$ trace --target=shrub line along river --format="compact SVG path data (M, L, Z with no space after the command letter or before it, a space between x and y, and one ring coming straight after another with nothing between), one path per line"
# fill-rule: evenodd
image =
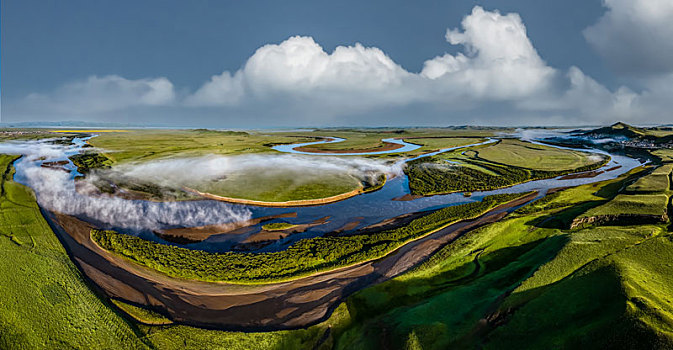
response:
M610 162L598 170L603 172L594 177L568 179L561 176L550 179L531 181L499 190L473 192L469 198L460 193L455 193L417 198L406 201L393 200L409 193L408 177L403 174L388 180L382 188L376 191L362 194L337 202L317 206L288 208L264 207L228 203L212 200L204 200L180 202L161 202L129 200L148 212L160 212L170 206L173 211L177 208L197 205L213 212L229 213L232 209L249 211L254 218L290 213L298 213L295 218L283 218L284 221L294 224L306 224L327 216L329 220L325 224L311 227L302 233L297 233L268 245L258 251L274 251L284 249L291 243L304 238L312 237L334 231L357 220L359 224L352 229L361 228L403 215L482 200L485 196L503 193L521 193L536 190L542 196L551 188L576 186L615 178L640 165L639 161L625 156L615 155L596 149L571 149L577 151L603 154L611 157ZM274 146L276 151L314 156L342 156L355 155L362 156L389 153L400 153L415 150L422 146L409 143L399 139L386 139L382 141L404 145L394 150L359 153L344 153L336 154L301 152L293 149L304 146L345 141L339 137L328 140L304 143ZM245 234L232 235L226 234L212 236L202 242L185 245L189 248L211 251L227 251L261 229L260 223ZM168 244L172 244L161 239L149 230L132 230L114 222L105 222L95 215L84 218L103 228L111 229ZM450 148L399 161L398 165L420 158L432 156L444 152L496 142L497 139L491 138L483 142ZM15 180L28 185L25 170L30 164L29 160L22 158L15 163L16 171ZM196 225L212 225L222 223L232 219L222 216L214 215L202 218ZM70 155L81 152L88 138L75 138L73 142L76 146L66 153ZM66 167L71 170L71 183L68 187L69 191L75 192L74 179L77 174L74 164L70 163ZM66 159L44 159L35 162L52 162ZM175 224L163 224L161 229L175 228ZM84 194L72 193L75 200ZM561 149L570 149L565 147L543 144Z

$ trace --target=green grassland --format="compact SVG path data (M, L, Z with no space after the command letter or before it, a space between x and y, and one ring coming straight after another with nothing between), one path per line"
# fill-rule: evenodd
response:
M258 333L228 332L201 329L180 325L149 326L123 319L90 291L41 216L29 190L10 181L12 168L8 168L2 184L0 247L2 270L0 288L0 348L143 348L176 349L366 349L374 348L411 349L479 348L492 349L608 348L621 349L673 347L673 263L673 235L662 225L592 227L579 230L567 230L572 219L619 197L618 191L637 176L636 171L619 179L577 187L558 192L519 210L504 220L467 233L435 254L414 270L389 281L363 290L350 297L323 323L301 330ZM138 317L150 317L141 309L130 311ZM7 165L14 157L0 158Z
M673 346L673 264L664 263L673 258L673 245L669 232L663 226L607 227L570 231L566 229L569 221L586 210L611 200L626 181L624 177L617 180L582 186L556 193L549 200L536 202L533 209L522 210L508 219L468 233L443 249L415 270L385 283L362 290L346 301L353 320L336 338L335 347L339 349L396 348L446 349L451 348L517 349L606 348L622 349L645 348L669 348Z
M92 230L91 238L105 249L137 263L164 273L171 277L207 281L221 281L237 283L260 283L286 280L314 273L382 257L412 240L428 234L461 220L474 218L501 204L519 198L523 194L504 194L485 197L483 201L447 207L411 221L407 226L375 233L332 237L318 237L300 240L282 251L266 253L242 253L236 252L214 253L161 244L129 235L108 231Z
M602 224L629 223L633 224L642 223L652 223L658 221L664 222L668 220L668 214L671 192L669 191L671 179L671 171L673 164L667 164L657 168L649 174L643 176L633 183L626 187L625 192L616 196L612 201L589 210L579 216L574 226L586 226L587 223Z
M200 156L213 154L218 155L225 155L276 152L271 149L273 144L307 142L316 140L306 137L296 137L279 133L272 133L266 134L230 131L216 131L201 129L194 130L132 130L121 133L102 133L88 142L92 145L105 150L104 154L114 163L137 162L176 156L185 157Z
M657 192L662 193L669 190L670 182L670 175L673 169L673 164L668 164L656 168L652 173L641 178L633 184L627 187L627 191L637 193L655 193Z
M115 164L146 161L174 157L186 157L213 154L231 155L276 152L271 149L274 144L313 141L324 136L332 136L346 138L344 142L320 145L320 149L339 150L377 148L382 146L381 139L391 137L424 137L410 140L424 146L417 150L402 156L409 156L432 150L479 142L490 132L470 132L439 129L414 129L407 131L322 130L310 132L275 133L198 130L137 130L103 133L89 141L93 145L102 149L102 153L88 152L71 158L83 174L95 169L106 169ZM225 197L270 202L319 199L350 192L358 189L371 190L377 187L378 183L364 183L348 173L320 172L309 176L302 169L269 171L261 170L231 173L224 178L205 182L182 184L199 191ZM118 187L135 192L149 199L162 200L182 200L195 197L181 192L179 188L162 188L154 184L135 179L112 179L101 173L96 184L102 192L109 192ZM401 157L394 155L378 155L378 158Z
M348 173L322 172L308 177L305 172L311 169L304 169L304 173L299 169L271 171L261 170L254 172L240 172L228 174L226 179L185 185L200 191L226 197L273 202L281 202L293 200L303 200L325 198L356 190L365 186L369 187L376 184L364 184L358 179Z
M103 171L96 171L92 182L102 192L113 194L120 189L132 192L152 200L190 200L199 197L195 194L190 192L187 188L214 195L233 198L269 202L282 202L296 200L306 200L326 198L360 190L367 191L378 190L385 181L385 174L374 175L362 180L347 172L294 168L272 169L260 168L255 170L237 171L230 172L220 178L214 179L197 179L193 181L186 180L179 185L161 185L142 179L133 178L119 174L113 168L111 172ZM80 172L89 173L94 167L85 165L77 167ZM105 169L107 162L100 162L94 169ZM79 165L79 160L73 159L77 165Z
M399 133L393 132L361 131L334 131L336 132L325 131L321 132L302 133L299 134L308 136L315 135L343 138L347 140L341 142L311 145L305 147L318 150L339 151L355 151L365 149L375 150L384 146L383 142L381 140L385 138L391 138L406 134L403 130Z
M482 148L478 150L478 156L488 161L518 167L537 170L554 171L568 169L574 169L590 165L597 161L584 152L565 150L512 139L505 139L496 145Z
M131 130L121 133L102 133L88 142L92 145L105 150L105 155L115 163L133 162L178 156L182 157L199 156L209 154L231 155L257 153L273 153L271 146L279 144L289 144L315 141L327 137L337 137L346 138L344 142L313 146L320 149L335 150L346 150L376 148L381 147L383 138L427 137L448 136L448 138L424 139L420 143L425 146L415 152L405 153L405 155L415 155L433 149L451 147L462 144L474 143L474 138L478 139L494 134L490 131L461 131L441 129L379 130L327 130L287 132L272 132L254 131L244 132L197 129L198 130ZM395 157L398 155L392 154L386 156Z
M405 156L412 156L421 154L430 151L482 142L485 140L480 133L464 135L463 133L449 132L444 131L443 133L426 129L425 131L417 131L405 132L397 134L387 134L379 132L337 132L324 135L345 138L346 140L341 142L306 146L317 150L336 151L354 151L366 149L374 152L378 148L384 147L384 143L380 140L387 138L403 138L406 142L423 146L417 150L404 153ZM380 155L377 157L389 157L395 154L388 154L386 155Z
M0 169L7 169L2 178L2 191L0 201L0 349L56 349L73 348L86 349L99 348L144 348L145 344L137 336L135 327L109 308L106 302L100 299L89 290L81 275L40 213L32 193L29 189L12 181L11 161L17 157L0 155Z
M404 141L423 146L419 150L423 153L430 151L467 145L486 141L486 138L478 137L462 137L458 136L452 137L424 137L420 136L416 138L406 138Z
M0 141L20 141L35 140L51 138L59 138L63 137L70 138L78 133L70 133L56 134L51 132L47 129L21 128L0 128Z
M532 180L550 178L570 173L593 170L597 169L607 163L608 159L603 157L599 159L588 154L576 151L562 150L546 146L541 146L514 140L504 140L493 145L485 145L474 147L466 151L460 150L437 155L432 157L422 158L410 162L404 171L409 177L409 186L412 194L427 195L455 192L468 192L490 190L506 187ZM490 158L485 160L484 154Z
M631 215L646 215L661 216L666 214L668 199L668 195L663 194L639 194L635 195L629 194L621 194L611 201L601 206L592 209L583 214L581 217L590 217L608 215L616 215L620 214Z
M460 130L445 128L409 128L407 129L320 129L309 132L294 132L285 134L298 136L313 137L319 136L328 137L339 137L347 140L341 142L308 146L312 148L327 150L354 150L378 148L383 146L381 139L394 138L402 139L410 143L421 145L421 149L403 154L408 156L421 154L433 150L452 147L479 142L485 138L495 135L493 130ZM378 157L396 157L395 153Z
M669 163L658 167L651 173L654 175L670 175L673 171L673 163Z
M669 188L669 184L670 180L668 175L659 175L651 174L643 177L633 184L628 186L627 189L629 192L640 193L661 192L666 192Z

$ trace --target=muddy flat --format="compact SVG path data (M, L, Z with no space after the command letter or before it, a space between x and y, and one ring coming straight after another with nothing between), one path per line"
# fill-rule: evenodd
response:
M307 229L327 223L330 217L326 216L307 224L298 224L288 229L282 230L261 230L260 232L253 234L242 242L245 243L256 243L277 240L282 239L294 233L298 233L305 232Z
M291 213L287 213L263 217L232 223L228 223L202 226L177 228L153 231L160 237L168 241L182 243L180 242L190 243L203 241L213 235L226 234L241 234L247 232L241 229L256 225L262 222L278 218L297 217L297 212Z

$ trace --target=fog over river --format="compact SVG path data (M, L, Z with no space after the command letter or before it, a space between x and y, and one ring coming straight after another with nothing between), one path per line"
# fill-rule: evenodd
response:
M159 229L207 225L233 222L286 213L296 213L297 217L283 218L283 221L298 224L309 223L324 217L330 217L325 224L312 227L301 233L291 235L264 248L265 251L278 250L299 239L319 235L336 230L351 222L358 222L356 229L402 215L481 200L485 196L502 193L519 193L536 190L543 194L550 188L575 186L614 178L640 165L638 160L610 153L611 161L600 170L606 171L594 177L570 179L557 178L533 181L499 190L472 193L469 198L460 193L424 197L406 201L392 200L409 193L408 178L401 170L408 159L393 164L359 157L337 157L320 154L285 154L281 152L297 153L292 149L306 144L278 147L278 155L219 156L149 162L136 169L126 169L126 171L147 176L160 183L184 176L196 176L193 169L200 169L203 176L218 173L218 167L242 167L245 163L273 167L289 162L296 166L303 166L309 171L321 168L328 169L342 168L352 172L373 170L387 173L389 178L383 188L373 192L361 194L339 202L309 207L278 208L233 204L211 200L202 200L171 202L157 202L141 200L130 200L107 196L91 196L79 193L75 189L74 179L78 174L74 165L70 162L64 166L69 172L54 168L40 166L45 162L66 161L67 157L81 151L86 139L76 138L71 146L57 145L47 140L0 143L0 153L25 155L15 163L16 171L15 180L34 188L40 205L46 209L80 217L103 227L165 243L151 231ZM190 248L214 251L225 251L261 229L258 224L247 233L235 235L215 235L202 242L186 245ZM529 141L550 136L549 130L537 136L529 131L514 135ZM419 147L400 140L394 142L404 144L396 153ZM476 145L476 144L446 149L412 159ZM608 155L603 151L595 149L574 150ZM494 142L498 139L490 139L482 143ZM327 141L317 141L310 144L322 143ZM365 156L369 153L361 153L357 156Z

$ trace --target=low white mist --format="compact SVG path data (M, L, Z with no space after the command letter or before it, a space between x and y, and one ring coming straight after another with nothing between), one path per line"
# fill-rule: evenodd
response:
M65 214L86 217L116 227L132 229L147 229L152 230L168 226L195 226L212 223L222 223L249 220L252 212L242 207L221 203L214 205L205 205L195 202L154 202L122 199L103 195L97 196L89 196L77 193L71 174L63 170L41 167L38 160L50 161L64 158L71 148L44 142L9 142L0 144L0 153L25 155L16 164L17 180L29 186L35 191L39 204L45 209Z
M178 158L159 160L135 164L126 164L114 167L109 173L121 175L138 180L146 181L170 187L177 187L202 182L215 180L234 173L247 173L262 172L268 175L291 176L295 182L306 181L324 174L348 174L362 181L370 180L375 174L400 175L402 171L401 165L377 160L349 157L317 157L294 155L240 155L238 156L207 156L191 158Z
M65 158L67 151L73 147L71 147L49 143L50 140L42 140L40 141L11 141L3 143L0 143L0 154L22 155L29 160L34 161L42 158L49 159L56 159Z

